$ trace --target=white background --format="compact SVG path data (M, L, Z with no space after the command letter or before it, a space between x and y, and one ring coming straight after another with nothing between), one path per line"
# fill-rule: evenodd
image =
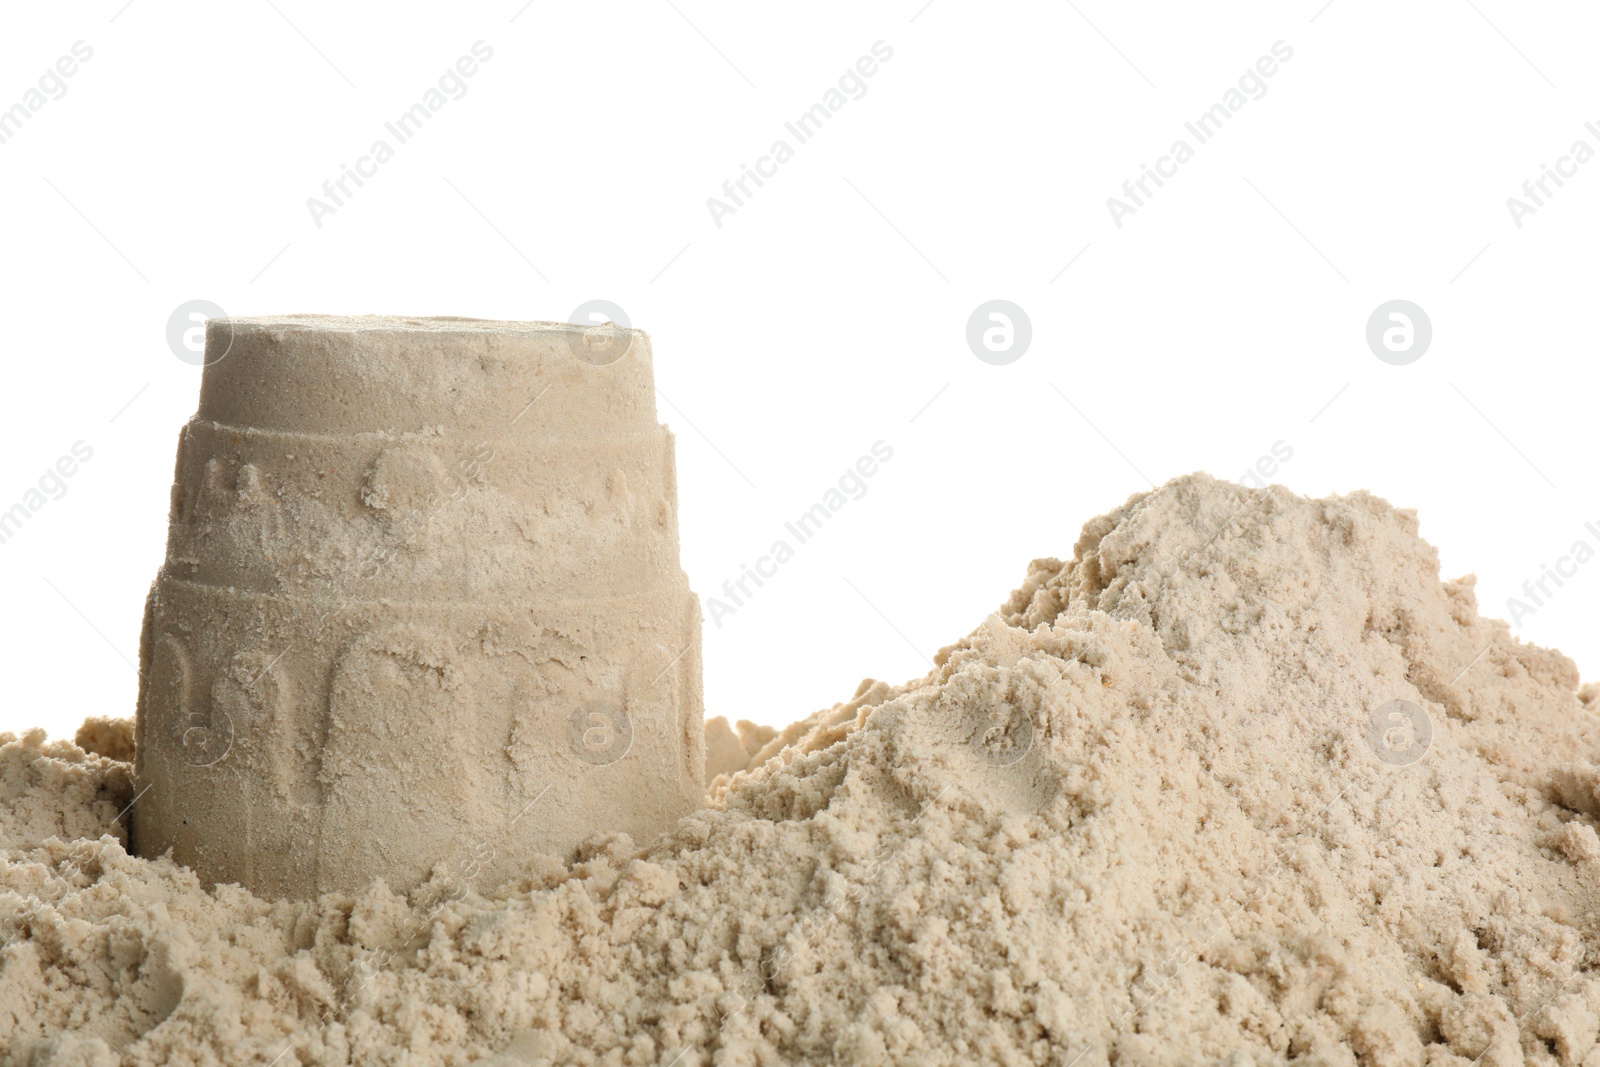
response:
M546 1L336 8L293 0L209 4L106 0L80 5L7 5L0 17L0 107L10 107L80 39L94 55L0 150L5 324L0 510L10 507L79 439L95 454L0 552L5 688L0 727L69 733L86 713L132 714L141 602L161 560L176 432L195 407L199 372L167 349L165 321L179 303L208 298L233 313L370 312L563 320L586 299L611 299L654 338L661 418L677 433L684 564L701 597L717 592L880 438L895 457L748 605L705 632L707 712L780 724L849 696L862 676L903 680L997 607L1035 556L1070 556L1080 525L1141 489L1196 468L1236 478L1281 440L1294 450L1275 478L1303 494L1369 489L1418 513L1448 577L1475 570L1485 613L1507 616L1506 599L1600 520L1594 464L1597 159L1517 228L1505 202L1600 120L1593 6L1476 0L1188 5L902 3L753 5L688 0L582 5ZM316 227L305 204L480 39L494 56L344 207ZM1139 212L1114 226L1106 204L1281 39L1294 56ZM878 40L894 57L720 229L705 202L761 155ZM1593 561L1517 631L1600 675L1600 561ZM980 363L964 342L968 315L992 297L1016 301L1032 318L1032 347L1008 367ZM1363 337L1372 309L1395 297L1422 305L1435 329L1431 349L1408 367L1379 362Z

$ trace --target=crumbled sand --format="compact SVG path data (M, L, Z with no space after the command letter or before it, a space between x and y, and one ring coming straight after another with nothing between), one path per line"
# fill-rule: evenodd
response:
M134 720L97 716L93 716L86 719L77 730L74 740L76 745L90 755L103 756L110 760L132 763L134 756Z
M119 813L134 799L117 727L87 725L78 746L33 732L0 747L0 1063L38 1065L257 1063L506 1064L1181 1064L1507 1065L1600 1063L1597 927L1600 695L1561 654L1514 641L1505 623L1478 617L1471 577L1443 583L1413 515L1363 493L1316 501L1189 476L1087 524L1070 564L1040 559L998 613L939 655L929 676L897 687L867 681L852 699L773 736L713 722L711 802L643 852L624 836L591 840L574 858L531 858L522 876L486 897L445 868L408 897L376 884L305 903L265 901L227 885L210 892L174 862L129 857Z
M741 720L731 727L725 717L716 717L705 722L706 752L706 781L709 787L720 776L729 775L748 769L753 762L760 762L759 753L779 735L775 728Z

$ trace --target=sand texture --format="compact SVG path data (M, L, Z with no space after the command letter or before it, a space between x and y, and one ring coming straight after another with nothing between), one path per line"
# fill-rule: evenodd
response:
M35 733L0 746L0 1063L34 1065L256 1064L739 1065L747 1064L1342 1065L1349 1067L1600 1064L1598 694L1560 653L1517 642L1505 623L1479 617L1471 578L1443 582L1414 515L1364 493L1318 500L1191 476L1138 496L1084 527L1071 562L1035 560L1020 588L921 678L899 686L867 681L851 699L769 738L715 722L710 801L645 850L623 835L592 838L574 855L532 858L492 888L445 863L409 894L381 881L300 903L215 887L174 860L131 857L119 813L135 796L114 723L85 731L100 757Z
M133 851L152 858L169 852L208 884L230 881L272 898L360 888L377 875L398 891L415 890L442 863L485 890L514 875L531 854L567 852L600 825L648 840L701 803L704 771L697 603L679 566L673 439L656 417L649 339L639 331L455 319L294 316L210 321L199 409L180 434L165 563L149 597L141 643L136 779L147 792L132 812Z

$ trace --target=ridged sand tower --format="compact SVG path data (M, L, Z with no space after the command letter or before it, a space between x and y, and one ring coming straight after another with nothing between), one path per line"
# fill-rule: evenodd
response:
M134 848L145 857L171 852L209 883L237 882L262 895L299 897L358 887L378 876L400 891L418 886L438 867L481 888L518 874L532 853L564 854L591 832L624 831L644 841L700 803L703 759L699 606L679 565L673 439L656 418L649 338L624 328L430 318L288 316L210 321L199 409L180 434L166 560L148 599L141 644L137 752L140 798L132 811Z

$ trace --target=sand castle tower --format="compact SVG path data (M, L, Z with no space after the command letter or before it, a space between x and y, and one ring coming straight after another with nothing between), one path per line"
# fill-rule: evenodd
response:
M638 330L454 319L295 317L212 320L198 411L180 434L166 561L150 593L141 640L137 775L146 792L133 808L133 847L145 857L168 851L208 882L237 882L270 897L353 889L378 876L404 891L441 865L484 888L518 872L531 852L562 854L594 831L626 831L642 842L700 804L703 758L699 607L679 566L673 440L656 419L649 339Z

